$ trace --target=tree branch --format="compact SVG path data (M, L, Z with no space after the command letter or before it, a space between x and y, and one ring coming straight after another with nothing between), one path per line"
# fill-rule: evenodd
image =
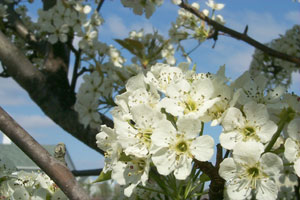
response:
M209 199L214 200L223 200L223 193L225 181L222 177L221 178L218 172L219 167L214 167L211 162L205 162L199 161L194 159L194 161L197 165L199 169L209 177L211 181L209 188Z
M300 58L291 56L281 52L275 50L255 40L247 35L247 32L243 33L238 32L222 25L206 16L200 11L188 4L183 1L182 2L179 6L184 9L190 12L199 18L203 20L216 29L216 31L221 31L228 34L232 37L236 39L241 40L260 50L264 52L270 56L276 57L281 59L287 61L297 64L297 67L300 68Z
M70 199L75 200L88 200L89 198L85 191L81 187L67 167L63 164L54 158L39 144L19 125L0 107L0 130L8 136L25 154L29 157L50 177Z
M10 28L14 30L16 34L30 45L30 47L37 51L43 55L45 55L46 51L46 43L44 42L39 41L33 33L25 26L23 22L19 17L19 15L15 12L14 7L14 3L7 3L3 0L0 0L0 3L3 3L7 5L8 6L7 10L8 14L7 20L8 18L8 24Z
M98 4L96 9L97 11L98 12L99 12L104 2L104 0L100 0Z
M74 91L75 91L76 83L79 76L78 70L80 66L81 56L81 49L79 49L75 54L74 52L75 56L75 63L73 68L73 72L71 84L71 90Z
M7 68L8 74L22 87L26 90L32 99L43 111L49 117L62 128L69 133L98 152L103 153L96 145L96 134L100 131L96 129L86 128L78 121L78 114L73 108L75 98L75 94L68 89L61 88L55 76L52 76L47 73L43 73L36 68L31 63L20 50L16 47L6 38L4 34L0 30L0 60ZM101 115L102 122L108 126L113 128L113 122L108 117Z

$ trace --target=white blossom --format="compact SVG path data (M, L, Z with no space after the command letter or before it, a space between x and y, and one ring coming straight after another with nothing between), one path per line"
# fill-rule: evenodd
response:
M159 173L163 175L167 175L174 171L174 174L177 179L183 180L190 174L192 167L192 162L193 158L194 158L200 161L208 161L212 157L213 153L214 140L208 135L202 136L196 136L199 134L201 127L201 121L192 118L180 117L176 123L177 127L177 131L170 121L160 121L157 129L153 133L151 138L153 142L154 146L151 150L152 156L152 160L156 167Z
M264 150L264 146L262 144L252 141L247 142L242 142L237 144L234 149L232 158L225 158L220 165L219 173L221 177L225 179L226 182L225 189L226 196L227 194L230 199L241 200L254 198L260 200L272 200L277 198L278 190L275 180L280 173L283 168L283 164L281 159L276 154L270 153L266 153L262 154Z
M290 122L287 128L287 130L289 137L286 141L284 145L285 146L285 150L284 154L287 160L294 163L294 169L299 178L300 176L300 118L296 118Z
M239 142L256 141L264 144L270 141L270 140L277 129L277 125L273 121L269 120L269 116L265 105L261 104L258 104L254 102L250 102L245 104L242 111L234 107L229 108L226 112L222 122L223 130L220 136L220 142L223 147L227 149L233 149L235 145Z

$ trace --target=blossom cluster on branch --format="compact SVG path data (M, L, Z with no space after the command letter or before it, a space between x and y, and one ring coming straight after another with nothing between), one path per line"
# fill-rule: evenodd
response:
M229 199L250 199L254 197L258 199L276 198L282 191L279 185L282 178L286 179L283 170L285 165L294 165L294 170L290 173L299 175L299 140L297 135L300 130L299 124L300 116L300 104L299 97L286 93L284 87L279 86L270 90L265 89L267 79L262 75L252 79L248 71L229 85L228 79L225 75L225 66L221 67L217 74L199 73L189 69L189 63L180 63L178 67L165 64L157 63L150 70L129 79L126 85L126 91L122 94L117 96L115 101L117 105L111 112L114 120L114 129L103 125L101 131L97 136L98 147L105 151L105 162L104 173L111 173L111 178L121 185L125 185L125 195L130 196L134 188L140 184L146 186L151 168L155 167L159 175L168 176L173 173L177 180L185 180L191 173L195 160L205 162L212 158L214 150L214 139L202 129L205 122L211 122L211 126L221 125L223 129L219 136L222 147L233 153L230 158L225 158L220 165L219 174L226 180L225 193ZM296 183L288 188L294 190ZM287 127L286 131L282 130Z
M210 10L200 8L199 3L193 3L188 7L183 6L188 1L172 0L174 4L180 6L178 16L169 31L169 39L166 39L157 32L145 34L144 30L130 31L128 38L114 40L121 46L132 54L131 64L122 56L121 51L114 46L98 41L99 28L104 22L97 9L92 9L91 2L80 0L64 0L38 11L39 17L37 23L33 23L27 15L27 8L12 0L0 1L0 30L5 29L5 34L18 46L40 71L44 70L50 47L61 45L68 49L75 57L74 71L70 88L75 91L77 78L83 74L83 81L77 92L74 110L78 112L78 119L85 127L102 128L96 137L98 147L105 152L105 166L99 180L112 179L123 187L125 196L139 198L139 196L161 199L168 197L175 199L197 199L207 193L204 186L209 181L213 183L215 177L225 180L225 185L221 182L220 189L225 199L295 199L295 193L299 195L300 159L300 97L286 92L289 82L284 83L299 66L280 59L267 56L266 52L256 51L250 69L234 81L225 76L225 66L222 66L216 74L196 72L196 65L190 70L190 54L193 50L186 52L182 42L191 38L199 44L208 39L218 40L219 29L205 22L211 20L217 25L223 26L226 20L215 12L222 9L225 5L209 0L206 4ZM10 196L30 199L65 198L45 174L8 171L7 165L0 165L0 199ZM278 39L272 41L266 46L299 59L299 26L295 26ZM158 6L162 5L163 0L121 0L122 5L131 9L137 15L145 14L148 19ZM35 37L31 38L29 33L23 38L10 29L2 28L8 25L12 26L9 16L11 6L15 8L18 17ZM213 156L216 137L226 152L225 156L218 152L215 167L209 162ZM102 125L101 114L111 109L114 124L113 128ZM208 122L212 126L222 126L222 132L217 135L212 135L203 128ZM175 52L179 50L188 62L177 63ZM219 174L212 175L203 170L204 163ZM32 42L45 45L42 51L30 47ZM94 4L102 5L103 1L94 0ZM243 35L247 36L247 29Z
M265 53L259 50L255 50L253 55L253 59L250 65L250 71L253 76L256 76L261 73L265 75L269 80L269 85L275 84L276 85L283 85L289 86L292 82L292 76L291 78L293 72L299 72L299 65L266 55ZM287 30L285 34L280 36L280 38L272 40L269 44L266 45L281 52L285 52L296 57L300 57L300 25L294 25L291 29Z
M44 199L51 200L67 200L67 197L65 195L57 186L45 173L41 172L33 172L17 171L17 170L9 159L2 154L0 157L0 199L3 200L46 200Z

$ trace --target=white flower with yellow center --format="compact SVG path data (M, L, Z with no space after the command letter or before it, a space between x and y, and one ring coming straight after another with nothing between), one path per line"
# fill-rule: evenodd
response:
M148 179L148 176L150 168L150 161L149 157L145 158L137 158L133 156L126 157L126 155L124 161L119 161L113 166L112 173L112 179L116 181L118 184L127 186L124 191L124 193L127 197L131 196L132 193L136 186L141 183L145 186Z
M192 167L192 160L196 159L200 161L208 161L212 157L213 153L214 142L213 138L207 135L203 136L198 136L201 129L201 121L193 118L182 117L177 120L176 127L177 125L177 130L170 121L162 121L158 124L158 128L154 131L151 138L153 143L153 147L151 149L152 156L152 160L154 164L157 168L158 172L163 175L167 175L174 171L174 174L177 179L183 180L190 174Z
M287 128L287 131L290 138L287 139L284 146L285 146L285 150L284 154L288 161L294 163L294 169L297 175L300 177L300 118L296 118L290 122Z
M148 74L147 75L145 79L146 82L149 83L153 84L157 89L165 93L168 86L171 84L175 83L184 78L184 75L181 69L177 67L171 67L171 66L167 64L158 63L153 66L152 66L150 71L146 73Z
M110 128L105 125L102 125L101 128L101 132L96 135L96 141L98 148L106 152L104 154L105 160L105 164L103 170L105 173L111 170L118 160L122 151L121 146L118 142L117 140L117 136L115 130Z
M250 102L245 104L243 108L243 112L236 108L232 107L227 110L224 117L222 122L223 130L220 136L220 142L222 146L227 149L233 149L235 145L239 142L254 141L264 143L266 143L270 141L273 135L277 130L277 125L273 121L269 120L268 112L266 106L262 104L258 104L254 102Z
M281 159L276 154L270 153L266 153L261 155L264 151L264 146L260 143L252 141L250 142L244 142L238 143L235 147L233 151L233 158L227 158L220 164L219 175L226 180L225 191L227 196L231 199L239 200L248 199L254 198L260 200L273 200L277 198L278 189L275 180L280 174L280 172L283 168L283 164Z
M175 116L189 116L195 118L195 119L200 118L201 120L206 119L205 112L215 104L215 103L221 99L217 97L212 99L214 93L214 89L212 81L207 78L196 80L192 83L190 83L186 80L181 80L174 84L170 85L167 89L166 93L167 97L166 97L160 102L161 106L165 108L167 112Z
M151 140L151 136L153 132L158 126L158 122L166 120L164 115L162 113L155 110L149 106L142 104L136 106L131 109L132 119L126 121L122 120L114 119L115 123L115 129L118 136L117 137L118 141L121 145L126 155L133 155L137 157L146 157L149 153L149 149L152 143Z

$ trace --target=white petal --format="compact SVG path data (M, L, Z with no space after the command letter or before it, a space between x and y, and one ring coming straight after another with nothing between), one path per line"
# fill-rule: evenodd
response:
M130 197L131 196L133 191L136 187L138 184L130 184L129 186L124 189L124 192L125 196Z
M253 122L258 125L262 125L266 123L268 121L269 117L266 106L263 104L258 104L252 101L246 104L245 105L243 109L243 110L245 113L247 120L250 120L248 121Z
M275 154L271 153L267 152L269 153L266 153L261 156L261 161L260 159L261 166L263 170L267 175L272 176L278 176L281 170L282 172L283 168L283 163L280 157Z
M300 118L296 118L292 120L289 124L287 128L288 135L293 139L296 140L300 140Z
M236 144L233 150L233 156L235 161L241 164L254 165L257 163L260 158L260 156L264 151L264 146L260 143L252 141L247 141L249 142L241 142Z
M294 168L296 173L299 178L300 176L300 158L298 158L294 164Z
M242 113L239 109L232 107L225 112L223 122L222 120L222 125L224 129L224 132L230 131L236 128L243 127L244 127L245 122L245 118L244 118Z
M30 199L30 197L28 191L23 187L19 187L14 191L13 196L13 198L19 200L26 200Z
M207 135L203 135L205 136L200 136L198 137L191 143L190 150L192 154L197 160L202 161L206 161L210 160L213 155L214 151L214 141L212 137Z
M297 144L293 139L289 138L288 138L285 143L284 146L285 148L284 155L289 162L293 162L297 159L298 149L299 148Z
M184 79L174 84L172 84L168 87L166 91L166 95L167 95L172 98L175 98L183 95L185 91L186 92L188 92L189 91L191 86L190 85L188 81Z
M228 196L231 198L229 199L238 200L243 200L248 199L251 195L251 189L250 189L244 186L248 185L247 184L246 180L241 180L239 179L235 182L233 181L228 184L227 187L226 191Z
M175 169L175 165L176 153L173 151L171 152L170 153L168 148L161 148L161 149L156 152L156 153L152 155L152 160L154 164L157 168L158 172L162 175L168 175Z
M164 118L164 115L160 114L162 113L155 110L149 106L144 104L142 104L140 105L135 106L131 109L132 117L133 115L133 120L138 128L150 128L152 127Z
M111 175L112 179L116 181L117 183L121 185L125 185L126 184L126 180L125 177L124 172L126 168L126 164L122 162L117 162L113 167L112 173Z
M240 141L238 139L242 140L242 136L238 131L234 130L234 131L227 132L225 133L221 133L220 137L219 135L220 144L221 144L223 148L230 150L232 150L236 144L236 143Z
M174 174L176 178L176 179L180 180L184 180L190 175L192 168L192 159L185 155L181 155L179 159L178 163L175 170L174 169Z
M236 175L237 168L235 163L233 159L234 158L228 158L224 159L220 164L219 173L219 175L227 181L232 180Z
M156 145L157 146L164 147L168 147L170 142L172 142L176 137L176 130L172 124L172 123L166 120L162 120L164 121L160 121L157 126L158 128L154 130L151 137L152 141L152 143Z
M261 180L260 183L259 187L257 189L256 199L261 200L273 200L277 198L278 189L276 184L275 183L272 179L264 179L266 180Z
M58 41L58 37L56 35L52 34L51 34L48 39L48 41L52 44L56 43Z
M265 123L267 124L262 125L261 129L256 133L259 137L262 143L265 143L270 141L272 137L275 133L277 130L277 125L272 121L270 120Z
M180 105L181 102L178 100L173 99L165 97L164 100L163 98L159 104L159 106L165 108L167 113L168 112L174 116L182 116L183 114L184 108L181 106Z
M178 131L181 133L185 133L184 134L187 139L192 139L196 137L200 132L201 128L201 122L200 120L189 117L181 116L183 117L179 117L176 124L177 124Z

